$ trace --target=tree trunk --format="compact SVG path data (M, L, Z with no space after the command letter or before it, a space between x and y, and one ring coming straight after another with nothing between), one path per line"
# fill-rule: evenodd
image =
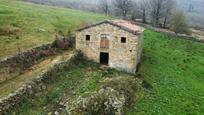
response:
M164 23L163 24L163 28L166 28L167 18L167 16L165 16Z
M146 12L147 11L143 10L143 14L142 18L144 19L142 19L143 23L146 23Z

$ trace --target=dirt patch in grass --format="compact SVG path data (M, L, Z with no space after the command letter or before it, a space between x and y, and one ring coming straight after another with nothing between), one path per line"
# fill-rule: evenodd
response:
M10 26L6 26L4 27L0 27L0 36L5 36L16 35L19 31L20 33L21 29L17 27Z
M204 30L200 30L191 28L192 34L192 36L200 40L203 40L204 42Z

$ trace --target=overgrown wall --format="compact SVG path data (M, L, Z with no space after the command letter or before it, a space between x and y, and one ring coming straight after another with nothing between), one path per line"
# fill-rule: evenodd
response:
M12 93L8 96L2 99L0 99L0 115L3 114L4 114L21 102L26 98L33 98L31 97L36 96L36 94L46 89L46 83L51 80L56 78L62 71L66 70L69 66L71 64L75 62L77 62L78 58L81 57L79 52L75 52L71 57L71 58L63 62L56 64L50 69L44 72L39 76L35 78L31 81L26 83L23 86L13 93Z
M61 39L63 40L56 40L52 43L48 44L41 45L43 46L36 47L30 50L24 52L18 53L10 57L6 58L5 59L0 61L0 83L5 81L6 80L10 79L20 74L21 72L22 71L30 67L36 63L40 60L46 57L56 55L56 53L57 53L63 50L69 49L71 46L69 42L69 40L65 39Z
M152 30L156 32L163 33L167 35L178 37L178 38L183 39L189 40L193 41L200 42L204 43L204 40L202 39L194 38L193 36L182 34L177 34L172 31L167 31L159 28L153 27L151 25L140 23L138 23L139 25Z

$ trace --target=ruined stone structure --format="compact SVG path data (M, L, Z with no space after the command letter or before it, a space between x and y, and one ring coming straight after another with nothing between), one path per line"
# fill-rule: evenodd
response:
M107 65L110 67L129 72L134 73L136 73L135 72L140 61L142 51L143 41L143 33L144 29L140 27L129 21L123 20L107 20L102 22L78 29L76 33L76 48L77 50L81 50L88 58L96 62Z

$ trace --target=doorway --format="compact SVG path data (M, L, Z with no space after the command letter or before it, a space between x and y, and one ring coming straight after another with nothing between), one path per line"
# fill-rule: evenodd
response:
M107 53L101 52L100 55L100 64L104 65L108 65L109 61L109 53Z

